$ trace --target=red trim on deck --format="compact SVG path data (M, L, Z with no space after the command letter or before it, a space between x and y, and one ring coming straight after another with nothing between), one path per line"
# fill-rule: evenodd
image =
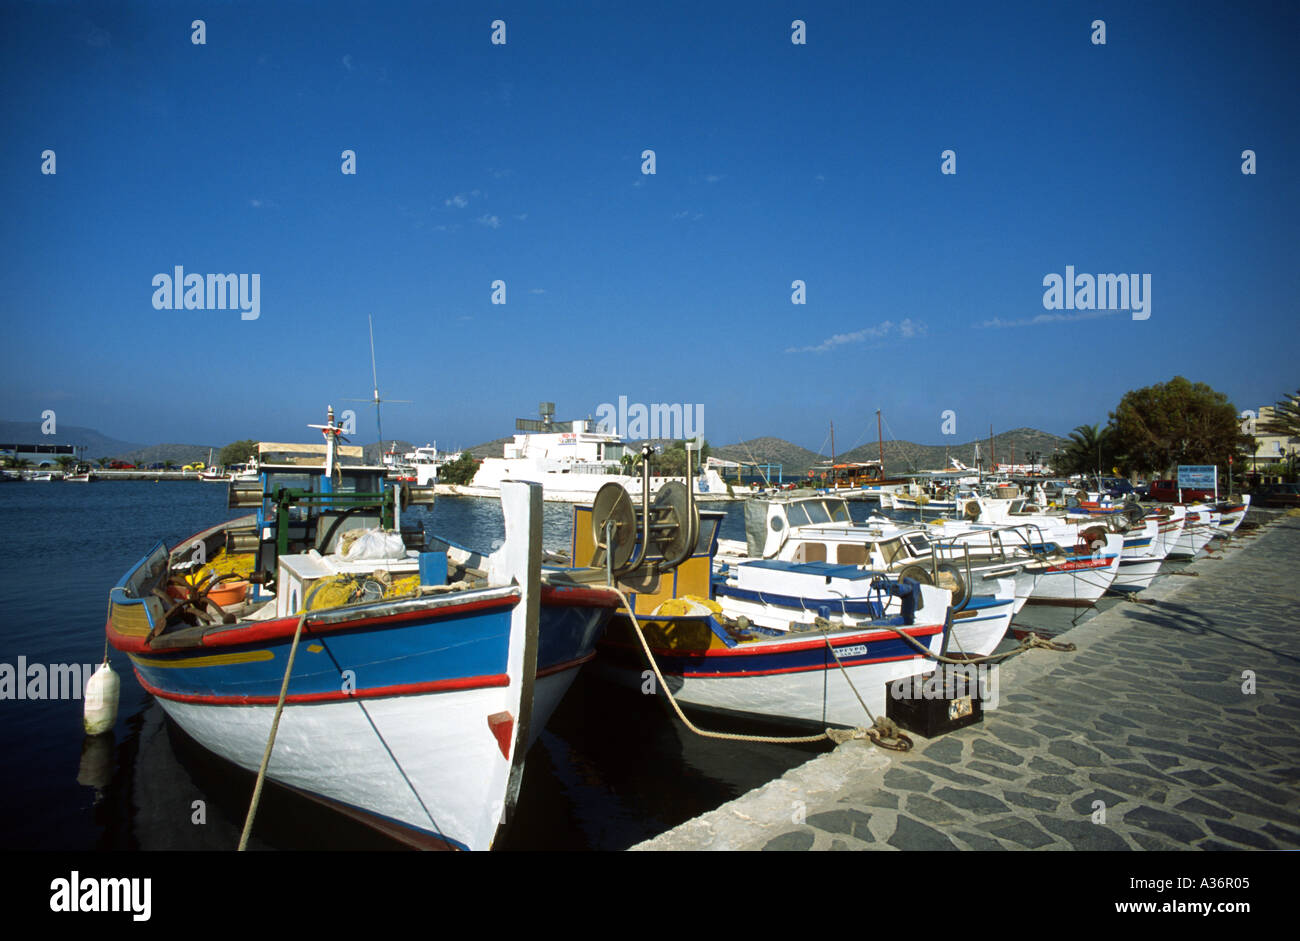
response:
M619 597L608 589L583 586L573 587L547 584L543 581L541 599L543 605L583 607L600 607L615 608L620 607L622 603Z
M111 615L105 625L114 649L128 653L150 653L157 656L166 656L170 653L189 653L197 649L271 643L290 640L297 628L298 615L261 622L247 622L243 625L215 626L203 636L198 646L155 650L141 637L122 635L113 628ZM499 598L475 600L432 608L423 608L380 617L346 619L333 623L319 623L309 619L303 630L304 636L316 636L360 628L397 626L406 622L437 617L451 616L497 607L512 607L519 602L519 594ZM324 615L343 609L320 609L319 614Z

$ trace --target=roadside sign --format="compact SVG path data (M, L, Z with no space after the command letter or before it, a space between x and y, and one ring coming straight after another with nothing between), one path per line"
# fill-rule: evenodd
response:
M1215 489L1217 485L1217 467L1213 465L1206 466L1188 465L1180 465L1177 469L1177 485L1179 489Z

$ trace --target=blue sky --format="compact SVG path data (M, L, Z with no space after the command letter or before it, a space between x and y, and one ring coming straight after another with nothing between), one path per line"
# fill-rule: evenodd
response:
M615 401L703 404L705 435L717 445L769 433L818 450L834 420L838 450L874 439L877 407L898 437L937 444L1027 425L1062 434L1105 418L1126 390L1184 375L1224 391L1240 410L1274 402L1297 383L1300 9L1294 4L1073 3L884 5L800 3L123 4L4 4L0 9L0 194L6 211L0 260L6 339L0 361L0 418L38 420L42 411L126 440L221 442L247 436L307 441L326 404L358 408L358 442L375 440L370 394L366 317L373 314L382 394L413 401L384 409L385 435L464 446L507 434L544 399L557 402L558 418L583 417ZM1076 272L1151 274L1151 318L1136 322L1128 312L1044 310L1044 276ZM237 310L155 310L152 278L179 265L188 273L258 273L261 314L245 322ZM941 435L942 411L956 412L956 438ZM493 19L506 21L506 45L491 44ZM206 45L192 44L192 19L205 19ZM793 19L806 22L806 45L791 43ZM1106 21L1106 45L1091 42L1093 19ZM1256 152L1257 174L1241 173L1244 149ZM806 305L790 303L795 279L806 282ZM356 174L342 174L342 151L356 151ZM946 149L956 152L956 175L939 172ZM491 304L494 280L506 281L506 304ZM641 173L643 150L655 150L656 174ZM56 174L40 173L44 150L55 151Z

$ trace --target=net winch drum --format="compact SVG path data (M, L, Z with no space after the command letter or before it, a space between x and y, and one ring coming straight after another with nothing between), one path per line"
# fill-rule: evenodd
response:
M592 562L592 566L604 566L613 577L622 577L635 570L653 574L671 570L689 558L695 550L700 534L699 513L690 487L678 481L670 481L661 486L652 503L647 499L650 481L649 462L647 454L643 469L641 507L637 507L630 494L620 482L610 481L597 492L592 511L592 538L596 549Z

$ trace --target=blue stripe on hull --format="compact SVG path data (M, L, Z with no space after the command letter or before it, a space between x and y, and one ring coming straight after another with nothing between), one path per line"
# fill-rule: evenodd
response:
M353 670L356 690L502 674L506 672L512 612L507 608L402 622L392 626L370 626L313 637L306 628L300 641L289 688L289 696L340 692L342 670ZM149 684L170 693L207 696L278 697L292 639L282 639L277 642L131 656L134 666ZM268 659L190 667L185 663L269 652ZM173 666L156 665L164 660Z

